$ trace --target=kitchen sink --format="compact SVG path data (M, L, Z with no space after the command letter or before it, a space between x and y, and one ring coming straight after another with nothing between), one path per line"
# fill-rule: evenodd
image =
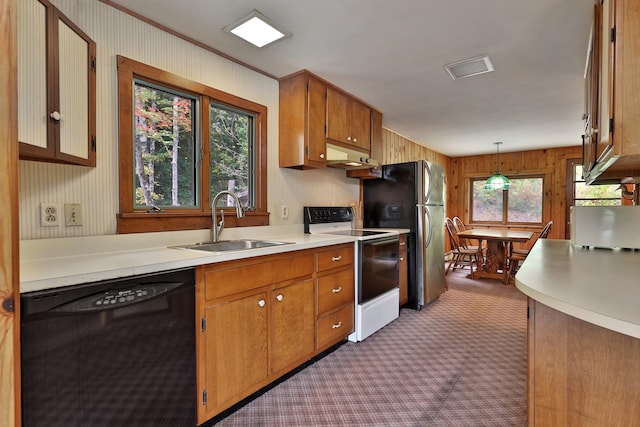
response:
M215 242L203 242L192 244L174 246L170 246L170 248L195 250L211 252L216 252L237 251L261 248L283 245L292 244L291 242L286 242L266 240L251 240L247 239L245 240L227 240Z

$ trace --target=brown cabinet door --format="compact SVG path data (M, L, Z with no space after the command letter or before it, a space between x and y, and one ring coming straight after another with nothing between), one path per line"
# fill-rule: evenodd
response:
M205 370L205 384L200 384L199 392L206 390L207 400L205 405L198 404L199 412L197 420L201 423L255 391L258 384L268 377L268 307L267 294L262 292L247 297L205 308L206 328L204 332L204 360L199 360L198 366Z
M271 292L272 322L272 363L272 372L276 373L296 363L310 357L314 350L315 309L313 280L309 279L295 284L276 289Z
M306 128L307 160L311 162L318 162L323 165L326 161L325 116L326 108L325 103L326 87L320 82L314 79L309 79L308 84L308 122Z
M350 124L351 142L354 146L370 152L371 148L371 111L368 107L361 103L356 101L352 101L351 104Z
M326 138L343 143L352 144L350 132L350 115L351 111L350 100L347 96L330 88L327 88L327 123Z

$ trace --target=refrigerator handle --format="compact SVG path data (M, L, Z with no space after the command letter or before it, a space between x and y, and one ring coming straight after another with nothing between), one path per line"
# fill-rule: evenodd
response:
M424 199L424 203L429 203L430 197L431 199L432 185L432 175L431 170L427 162L425 162L424 165L424 169L426 172L426 182L425 182L427 189L427 194L426 194Z
M426 215L428 224L424 225L428 227L428 233L427 237L425 241L425 248L429 246L431 242L433 235L432 219L431 216L429 209L425 206L423 204L422 208L424 211Z

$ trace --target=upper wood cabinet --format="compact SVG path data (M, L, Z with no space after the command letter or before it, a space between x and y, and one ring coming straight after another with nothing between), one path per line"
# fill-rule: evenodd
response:
M381 113L307 70L303 70L280 79L279 116L279 167L302 169L326 167L326 146L327 142L337 145L341 145L373 156L377 149L381 152L382 113Z
M344 144L350 145L354 148L365 151L369 153L371 149L371 109L360 102L339 91L329 88L327 90L327 139Z
M587 70L586 118L584 156L583 163L586 183L616 183L626 178L631 178L637 181L640 176L640 119L640 76L637 72L640 66L640 3L633 0L596 0L595 4L590 57Z
M325 115L326 103L326 86L308 72L300 72L280 80L279 109L279 166L302 169L325 167L326 163Z
M89 166L95 166L96 143L95 139L96 107L96 44L64 15L46 0L20 0L18 4L18 131L20 159L24 159Z

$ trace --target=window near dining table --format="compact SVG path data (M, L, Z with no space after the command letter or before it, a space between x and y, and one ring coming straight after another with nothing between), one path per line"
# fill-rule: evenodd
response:
M475 178L471 180L472 185L471 198L471 222L482 223L515 224L541 224L543 212L544 176L524 176L520 177L510 177L511 185L508 190L485 189L486 178Z

